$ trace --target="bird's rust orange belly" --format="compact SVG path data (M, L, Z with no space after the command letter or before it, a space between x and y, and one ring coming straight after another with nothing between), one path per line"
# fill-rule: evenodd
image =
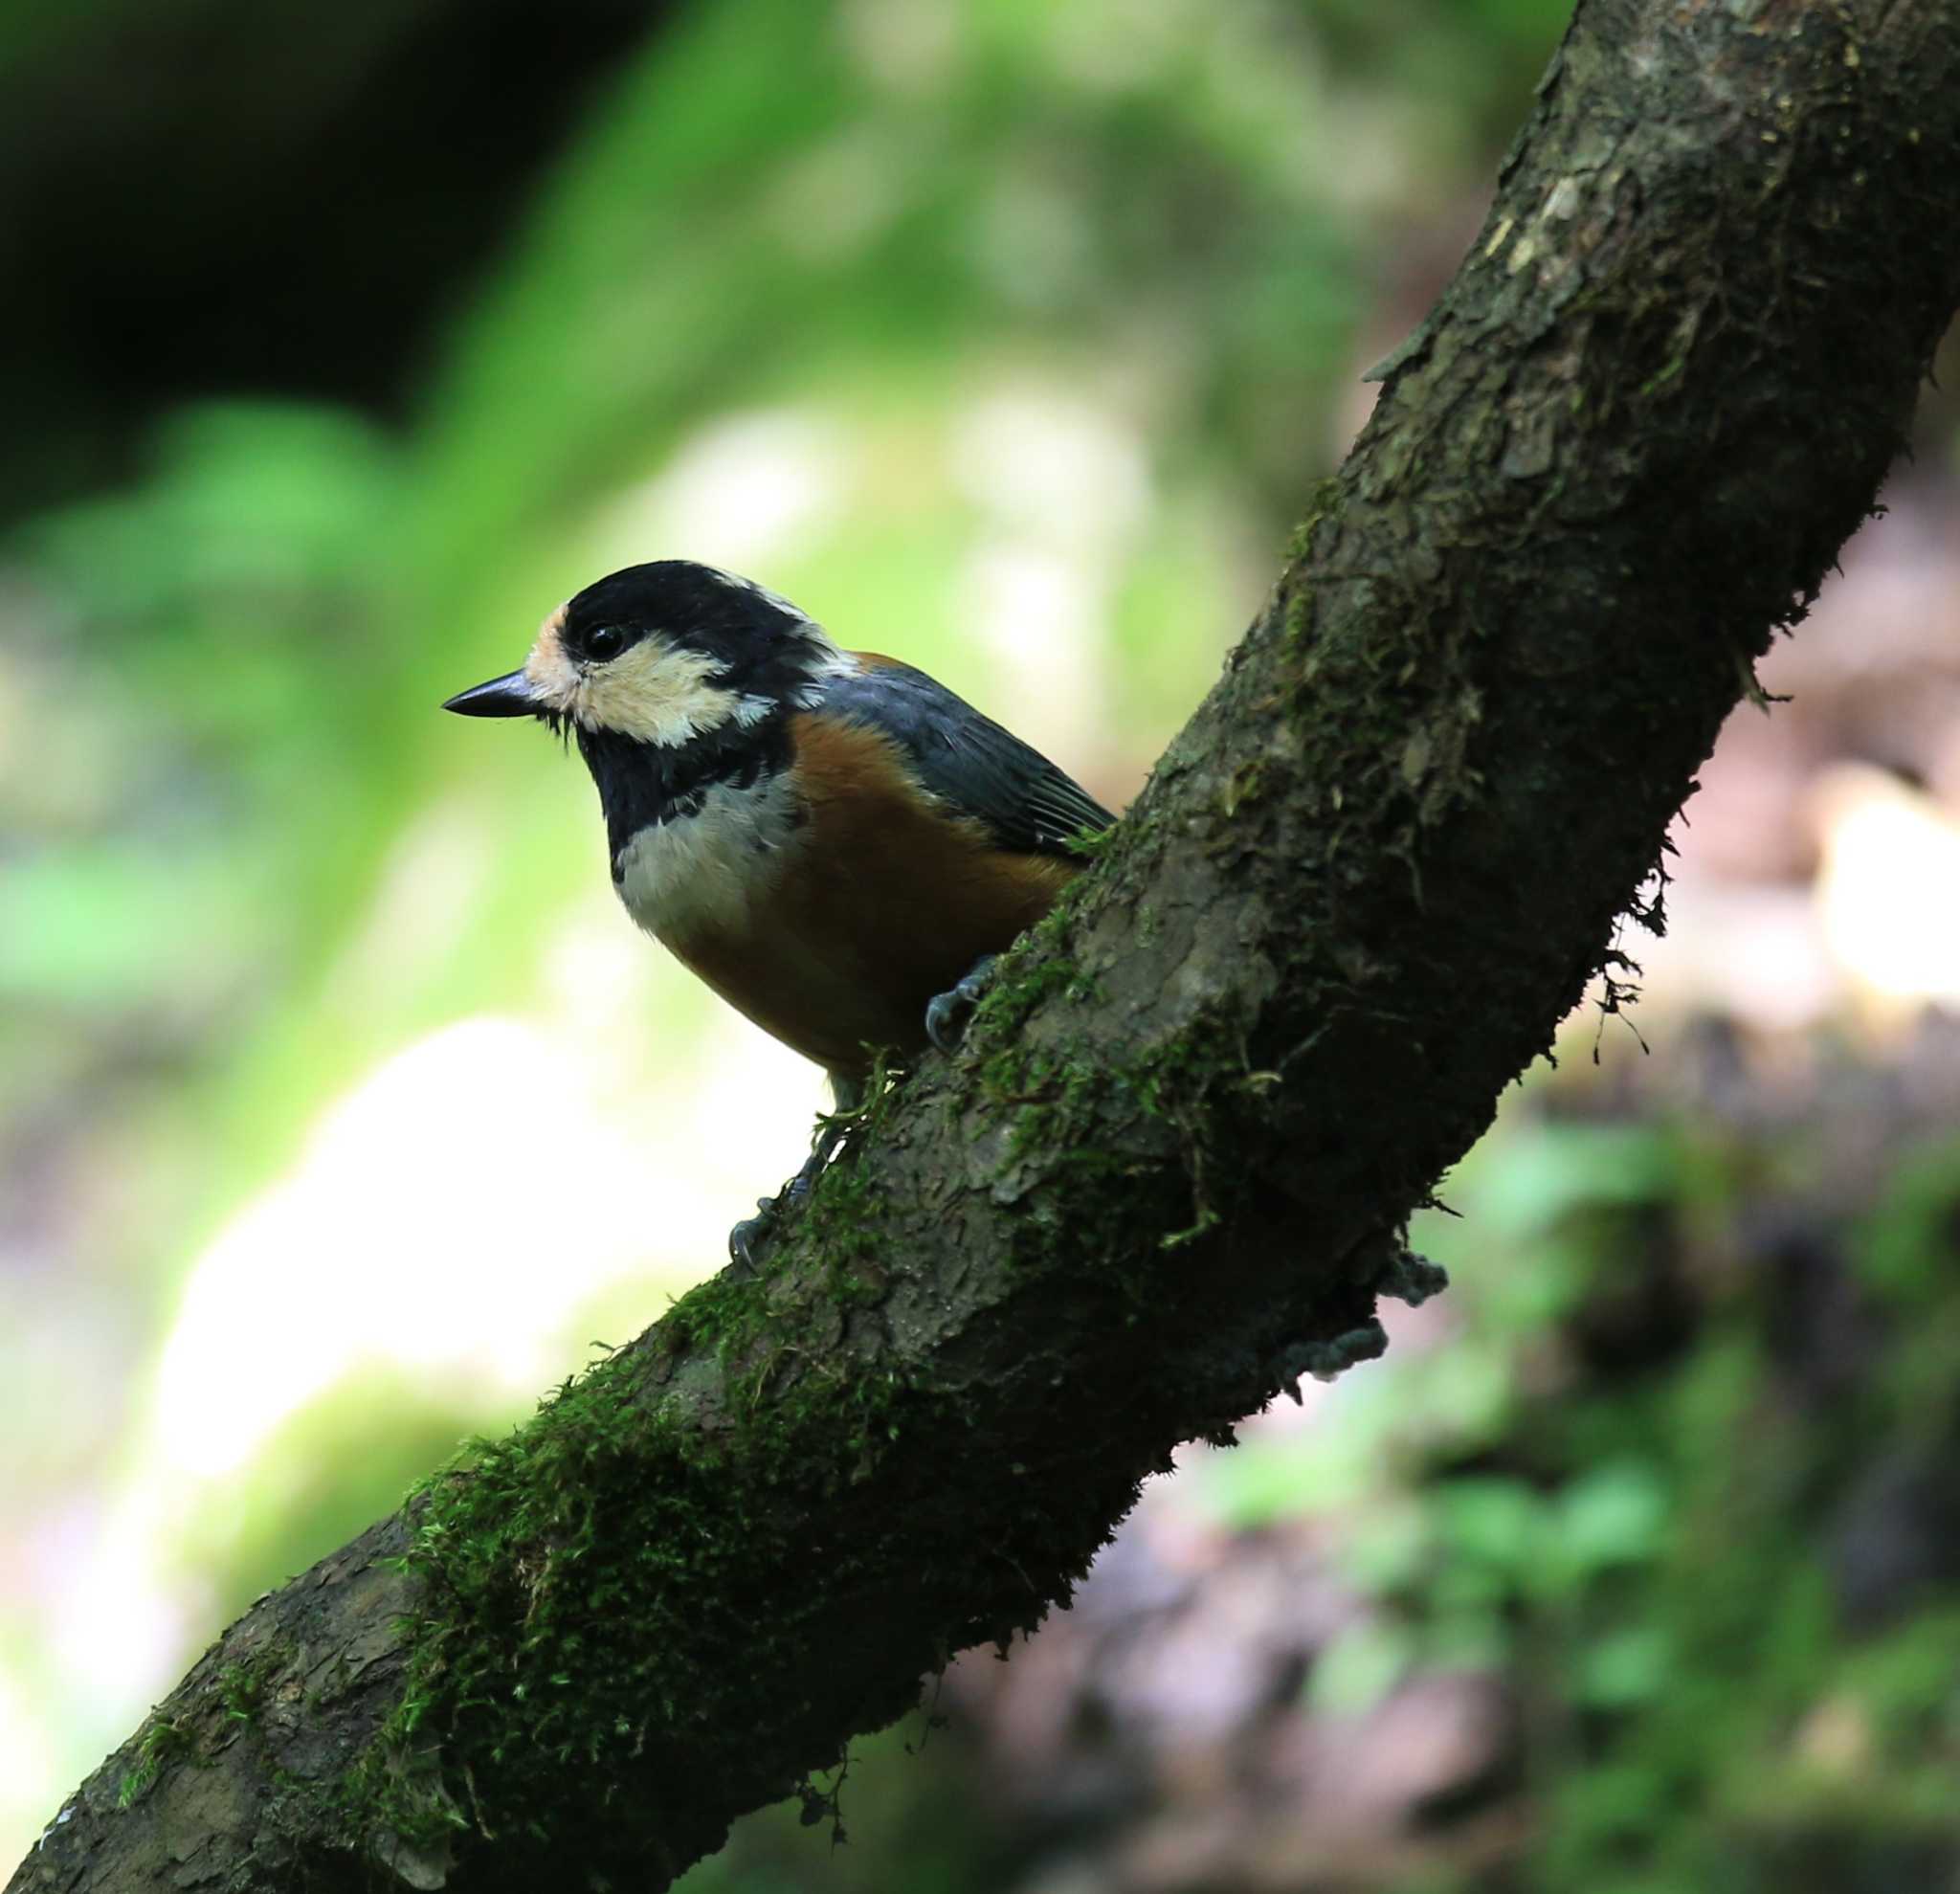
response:
M879 1047L912 1053L924 1047L924 1006L986 954L998 952L1047 912L1077 869L1070 861L994 847L982 826L920 794L887 739L861 726L805 719L797 732L797 782L804 812L794 838L766 864L739 916L700 920L659 934L677 956L718 993L769 1034L834 1072L862 1074Z

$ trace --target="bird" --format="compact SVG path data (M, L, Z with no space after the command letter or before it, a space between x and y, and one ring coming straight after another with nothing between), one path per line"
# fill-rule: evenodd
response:
M843 649L804 611L754 581L692 560L662 559L619 569L589 586L546 615L523 667L450 697L441 707L470 717L534 718L577 746L595 785L607 831L612 883L630 917L740 1014L825 1070L836 1107L801 1171L730 1233L731 1256L746 1265L787 1200L806 1194L840 1142L839 1119L861 1108L880 1056L907 1064L932 1044L950 1050L997 954L1047 913L1086 862L1086 844L1117 818L1058 766L921 670L879 653Z

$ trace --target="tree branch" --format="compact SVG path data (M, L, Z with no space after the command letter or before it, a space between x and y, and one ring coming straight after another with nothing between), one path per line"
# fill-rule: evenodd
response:
M252 1609L64 1810L13 1888L349 1889L391 1877L413 1887L663 1886L746 1810L783 1795L915 1701L920 1679L962 1646L1033 1626L1083 1571L1146 1476L1192 1435L1218 1436L1291 1380L1379 1350L1374 1296L1425 1287L1397 1233L1601 969L1716 731L1777 627L1799 617L1904 437L1918 380L1960 293L1960 30L1942 0L1586 0L1505 168L1489 222L1438 308L1390 367L1383 400L1339 479L1323 486L1274 596L1077 894L1008 961L958 1059L935 1059L890 1097L754 1280L717 1279L501 1442L436 1477L409 1507Z

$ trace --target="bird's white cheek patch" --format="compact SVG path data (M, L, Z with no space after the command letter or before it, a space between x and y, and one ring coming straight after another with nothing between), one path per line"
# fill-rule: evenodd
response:
M581 665L566 651L563 638L565 608L561 607L544 624L525 664L525 676L544 707L575 718L588 728L612 731L653 745L675 746L733 721L754 722L753 701L716 683L723 666L705 654L676 648L657 635L647 636L609 662Z
M672 647L657 635L646 636L611 662L590 668L583 680L575 712L588 724L655 745L676 746L704 732L721 727L736 716L742 701L740 695L715 682L724 670L720 661L703 654Z

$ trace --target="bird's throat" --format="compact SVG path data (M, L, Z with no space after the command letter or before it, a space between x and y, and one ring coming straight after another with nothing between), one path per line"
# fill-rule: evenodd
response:
M757 724L706 732L680 746L655 746L611 731L575 725L576 739L598 791L606 820L614 880L621 880L624 852L643 831L699 817L714 791L754 791L787 768L791 756L787 722L778 715Z

